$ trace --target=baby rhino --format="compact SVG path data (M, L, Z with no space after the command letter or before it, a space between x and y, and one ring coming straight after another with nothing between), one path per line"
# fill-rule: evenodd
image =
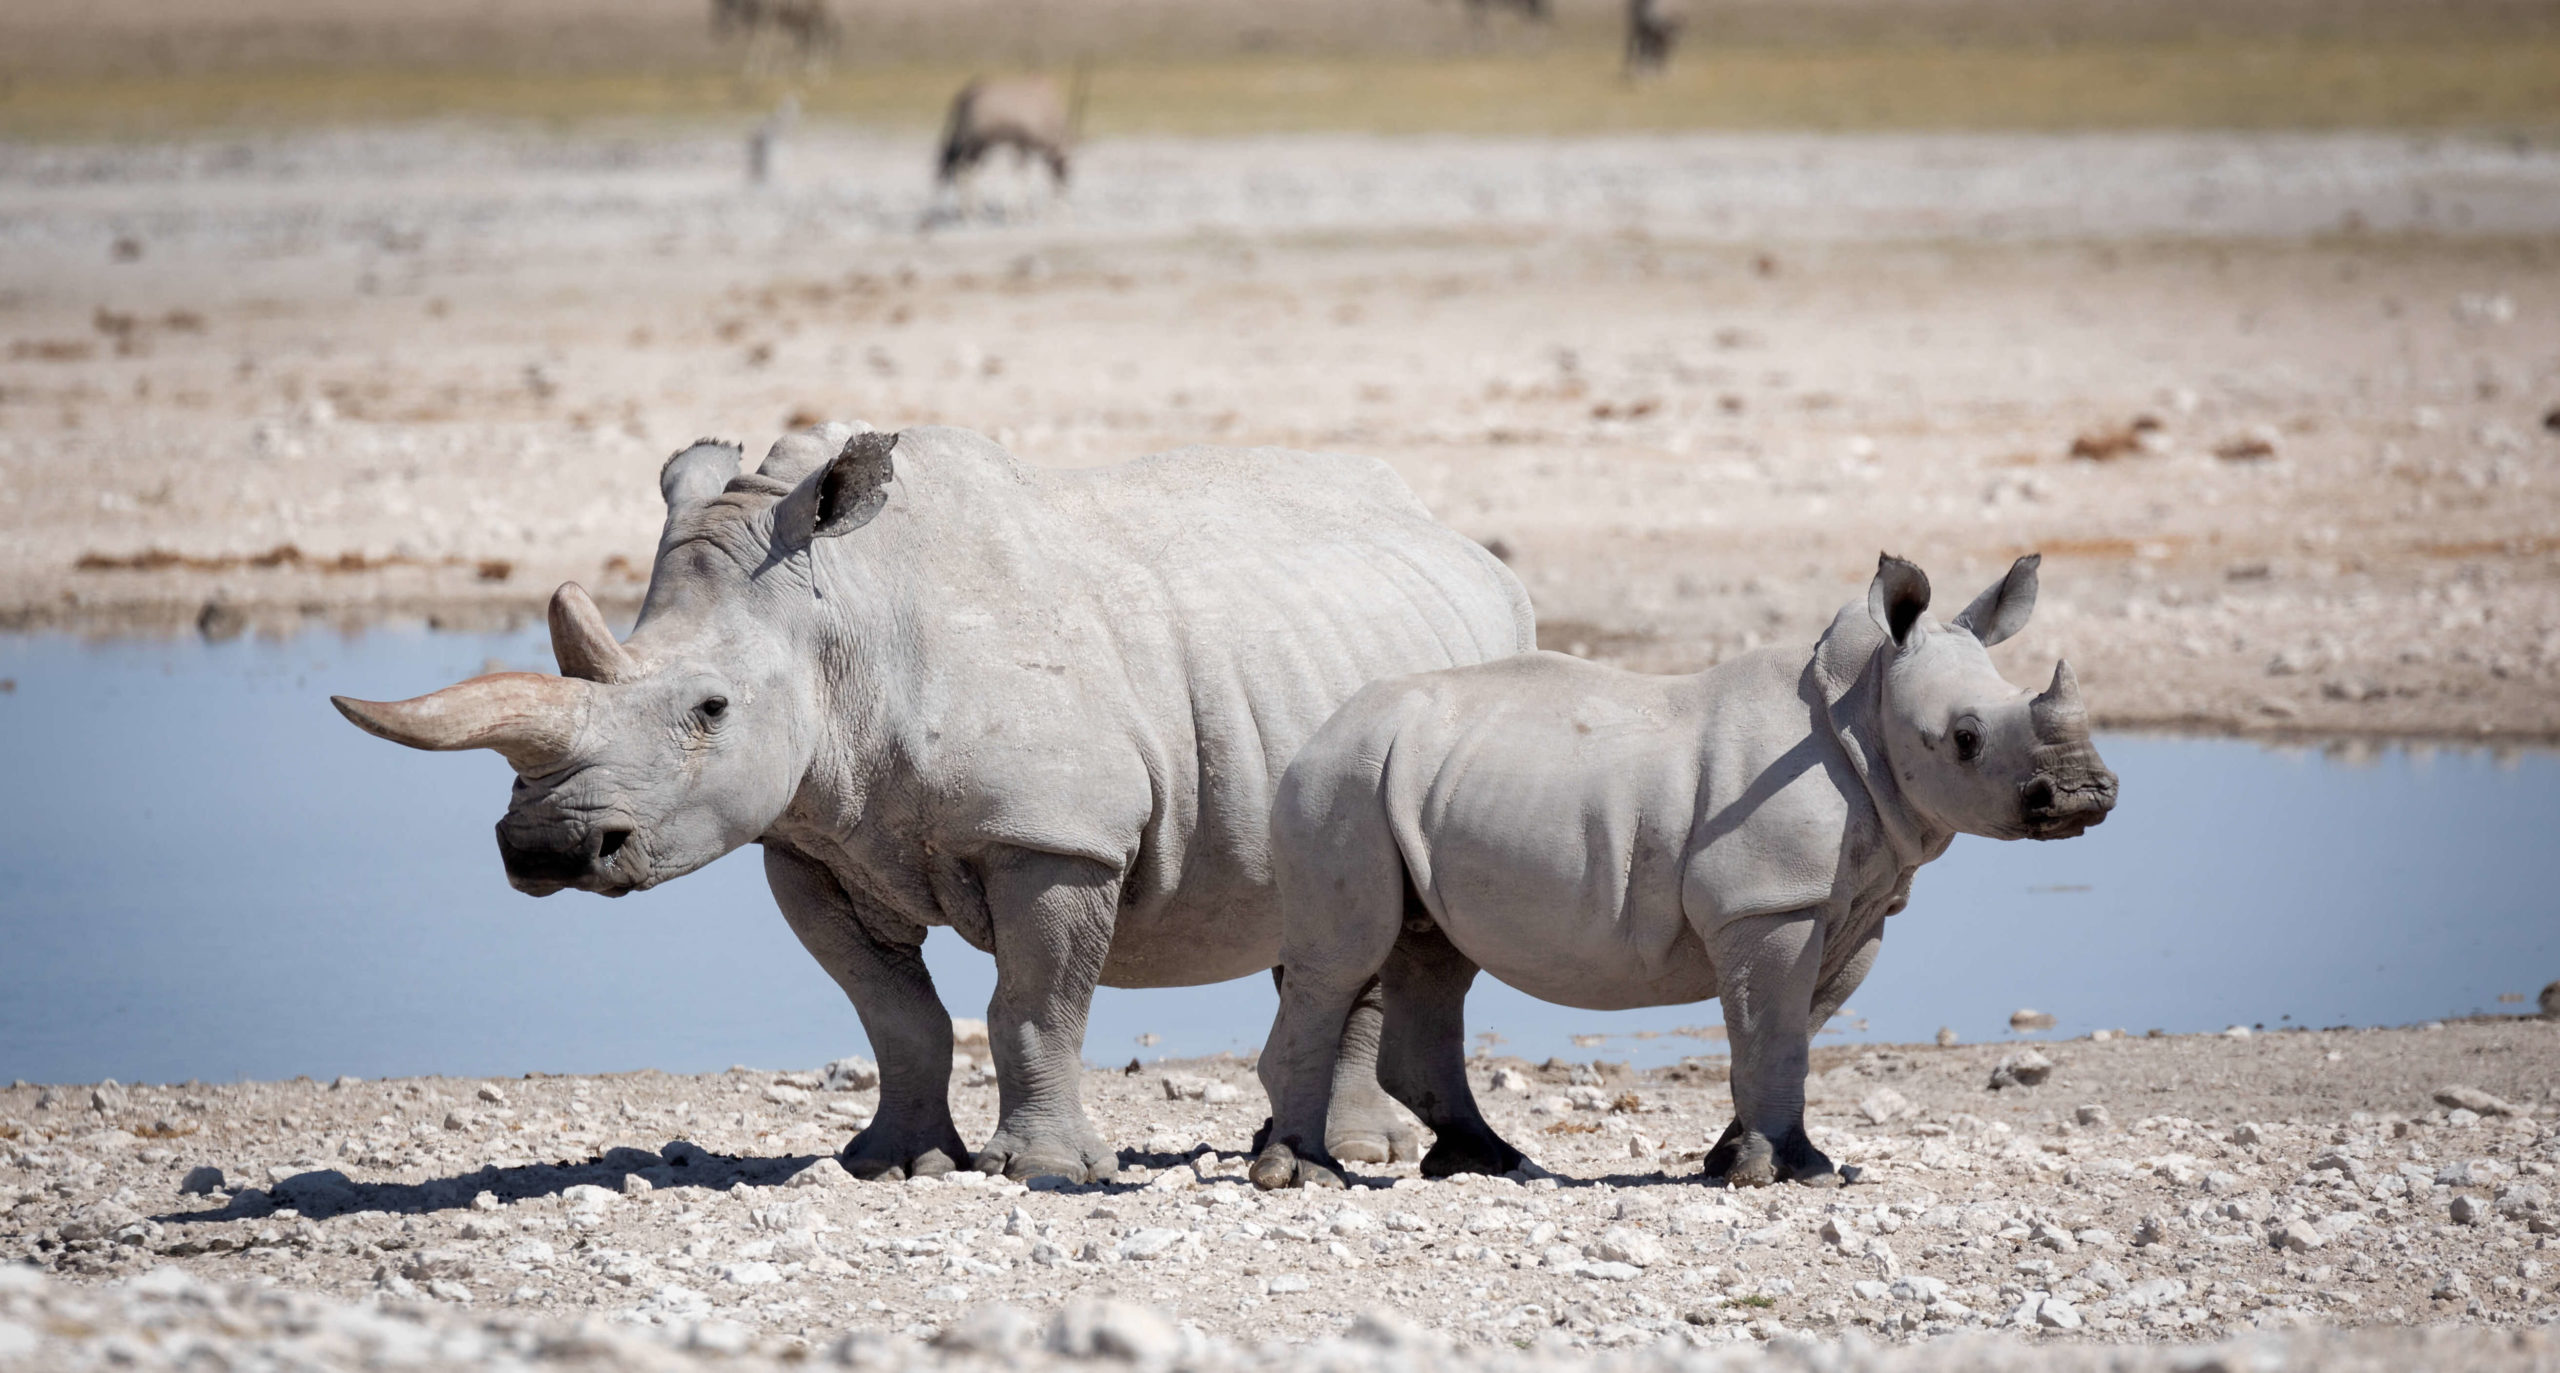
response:
M1463 998L1479 967L1543 1000L1598 1010L1720 999L1730 1038L1735 1119L1705 1159L1706 1176L1730 1184L1838 1185L1838 1173L1807 1136L1802 1109L1810 1040L1873 966L1886 918L1905 907L1914 873L1962 832L2004 839L2073 837L2105 818L2118 783L2100 761L2067 663L2039 695L2009 685L1985 652L2026 625L2036 593L2038 558L2030 554L1946 625L1928 616L1929 581L1913 563L1885 556L1863 602L1844 607L1810 652L1764 649L1694 676L1642 676L1547 652L1380 681L1354 695L1299 752L1277 793L1272 845L1284 920L1282 1007L1259 1071L1276 1113L1251 1175L1260 1187L1342 1183L1322 1144L1338 1044L1349 1010L1376 978L1387 1002L1379 1080L1437 1133L1424 1173L1509 1172L1524 1160L1481 1116L1463 1071Z

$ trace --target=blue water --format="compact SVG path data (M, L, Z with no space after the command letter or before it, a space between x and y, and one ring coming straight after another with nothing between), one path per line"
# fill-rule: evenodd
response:
M491 837L510 775L494 754L416 754L364 736L335 716L328 693L404 697L501 664L548 667L541 632L478 635L413 631L224 642L0 636L0 839L0 1077L49 1081L225 1079L809 1066L865 1047L857 1019L773 909L752 850L649 893L612 901L573 892L538 902L505 886ZM1945 1024L1970 1041L2006 1037L2009 1012L2030 1005L2058 1015L2057 1035L2098 1028L2216 1030L2231 1024L2390 1024L2506 1008L2560 975L2560 903L2542 857L2560 824L2560 755L2388 748L2349 757L2241 742L2116 735L2100 741L2125 798L2107 825L2074 842L2003 844L1967 838L1926 870L1838 1033L1850 1038L1921 1041ZM1214 987L1100 994L1086 1047L1095 1062L1258 1047L1274 1003L1267 978ZM1546 1005L1486 981L1470 1002L1470 1030L1498 1033L1509 1052L1661 1061L1722 1046L1664 1031L1720 1023L1714 1004L1599 1015ZM926 957L955 1014L981 1015L994 978L990 960L938 930Z

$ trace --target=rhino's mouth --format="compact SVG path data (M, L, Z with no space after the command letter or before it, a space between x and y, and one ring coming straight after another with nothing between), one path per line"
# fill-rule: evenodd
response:
M497 833L502 862L511 886L531 896L542 897L573 888L615 897L652 885L642 851L631 844L636 832L629 826L598 826L564 842L545 836L518 840L502 822Z
M2086 775L2067 779L2045 774L2031 779L2021 790L2022 821L2027 838L2052 840L2076 837L2104 821L2116 802L2117 782L2112 773L2096 771Z

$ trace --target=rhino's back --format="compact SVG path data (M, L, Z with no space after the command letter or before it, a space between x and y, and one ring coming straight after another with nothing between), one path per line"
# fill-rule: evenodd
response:
M1047 760L1041 771L981 772L974 785L1011 791L989 807L1029 832L1084 832L1101 813L1129 817L1125 901L1106 979L1118 985L1174 984L1227 977L1268 965L1278 950L1268 859L1269 806L1280 775L1307 737L1370 680L1503 657L1534 645L1534 620L1519 581L1483 548L1434 520L1391 468L1372 460L1271 449L1189 448L1100 469L1025 470L978 436L934 430L899 469L928 525L951 536L916 550L936 571L913 581L946 611L965 600L1007 626L988 646L1019 654L1034 638L1074 682L1058 684L1060 708L1010 715L1014 736ZM1101 777L1134 794L1103 805L1088 782ZM1072 772L1078 787L1046 784Z

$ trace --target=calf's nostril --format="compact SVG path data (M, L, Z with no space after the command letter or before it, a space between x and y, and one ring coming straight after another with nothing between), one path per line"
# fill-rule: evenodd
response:
M611 862L628 841L633 833L630 829L618 828L602 831L598 854L599 861Z
M2037 777L2029 782L2021 791L2021 803L2029 812L2043 812L2051 809L2055 801L2055 790L2053 782L2049 778Z

